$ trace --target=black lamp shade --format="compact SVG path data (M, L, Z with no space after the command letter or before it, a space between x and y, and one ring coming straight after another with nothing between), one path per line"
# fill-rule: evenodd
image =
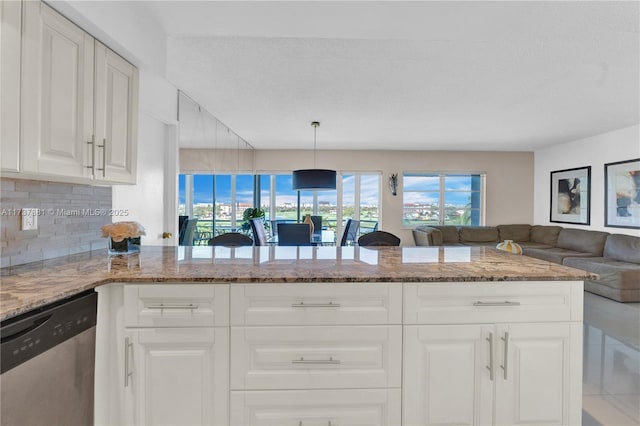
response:
M293 171L292 176L292 184L293 190L336 190L336 170L316 169L302 169Z

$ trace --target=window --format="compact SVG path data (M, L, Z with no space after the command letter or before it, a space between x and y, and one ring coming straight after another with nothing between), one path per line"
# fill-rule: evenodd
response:
M403 178L403 224L407 227L414 227L418 225L484 225L483 203L485 174L470 174L404 173Z
M197 231L204 236L200 239L203 243L207 237L238 229L242 224L242 214L246 208L253 207L254 203L265 210L266 221L278 220L295 222L302 219L305 214L319 215L323 217L323 228L336 231L339 237L347 218L361 220L361 234L376 229L380 216L380 173L362 172L338 173L338 189L331 191L293 191L290 174L267 174L255 176L246 174L188 175L179 175L179 214L198 218Z

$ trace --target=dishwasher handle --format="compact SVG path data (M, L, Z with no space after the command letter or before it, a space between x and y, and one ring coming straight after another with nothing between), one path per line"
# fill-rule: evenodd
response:
M31 332L36 330L47 323L51 319L52 315L51 314L41 318L35 319L29 324L24 324L27 326L20 330L16 331L9 335L1 334L0 344L8 343L17 339Z

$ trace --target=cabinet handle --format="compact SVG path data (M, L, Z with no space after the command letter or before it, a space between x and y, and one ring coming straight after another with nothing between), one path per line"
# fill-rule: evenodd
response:
M493 381L494 379L494 367L493 346L493 333L489 333L489 337L485 339L489 344L489 366L485 367L489 370L490 376L490 380Z
M158 309L162 310L167 309L180 309L195 310L199 308L199 306L198 305L190 304L159 304L157 305L150 305L145 308L150 309Z
M339 426L333 423L331 422L333 421L328 421L328 426ZM303 426L303 422L301 420L298 422L298 426Z
M133 345L130 341L129 337L125 337L125 343L124 348L125 346L124 357L124 387L128 387L130 378L133 374L130 370L130 364L129 357L130 359L130 354L133 350Z
M300 359L296 359L291 361L292 364L328 364L337 365L342 363L339 359L333 359L331 356L329 359L325 360L317 359L319 360L311 360L307 359L306 361L303 357L300 357Z
M520 302L505 301L503 302L487 302L477 301L473 303L473 306L520 306Z
M509 333L505 332L503 337L501 337L501 339L504 343L504 350L503 357L504 355L503 364L501 367L503 370L503 374L504 380L507 380L508 360L508 353L509 337Z
M304 302L301 302L296 304L292 304L291 307L296 308L338 308L341 306L340 304L331 302L327 303L309 303L305 304Z
M102 176L104 177L107 175L105 174L106 168L106 138L103 138L103 144L101 145L97 145L98 148L102 148L103 149L102 162L102 168L98 168L97 170L102 171ZM95 159L94 157L94 161L95 163Z
M87 141L86 143L91 146L91 152L92 156L91 165L89 166L85 166L85 168L93 169L92 170L92 174L95 174L95 149L93 145L94 145L95 139L95 135L91 135L91 141Z

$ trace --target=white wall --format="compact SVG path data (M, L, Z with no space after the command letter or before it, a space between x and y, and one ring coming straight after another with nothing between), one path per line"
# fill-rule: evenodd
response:
M378 171L382 173L381 192L382 196L380 228L398 235L402 240L402 245L414 245L411 230L402 227L402 173L411 171L434 172L486 172L486 225L512 223L531 223L533 219L533 152L477 152L455 151L325 151L317 151L317 167L344 171ZM312 151L290 150L257 150L254 158L246 156L237 161L237 152L225 151L217 155L213 150L191 149L180 149L180 173L208 173L224 171L234 172L238 170L262 172L290 171L296 168L312 167ZM392 196L387 186L388 175L397 172L400 178L398 196Z
M591 166L591 222L590 226L563 224L556 224L561 226L640 236L640 230L604 227L604 164L614 162L640 158L640 125L629 127L535 151L534 224L550 224L550 172L559 170Z

